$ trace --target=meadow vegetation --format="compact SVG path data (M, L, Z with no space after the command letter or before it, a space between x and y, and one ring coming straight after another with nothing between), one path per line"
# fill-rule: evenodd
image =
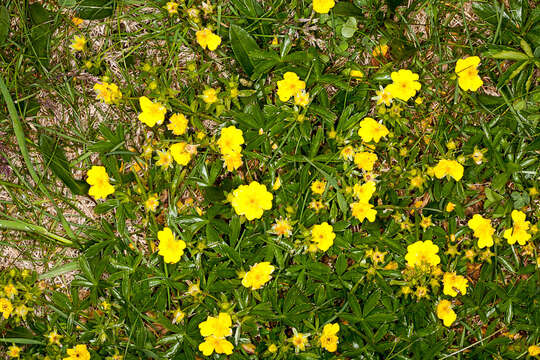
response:
M173 0L4 0L0 12L0 359L86 359L525 359L540 358L540 90L540 11L535 1L519 0Z

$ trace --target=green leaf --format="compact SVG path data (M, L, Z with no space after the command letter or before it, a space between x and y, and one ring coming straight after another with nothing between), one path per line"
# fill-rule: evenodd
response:
M236 59L239 62L246 74L250 76L253 72L255 68L255 63L253 59L251 59L249 54L254 51L260 51L260 49L256 42L253 38L248 32L237 25L233 24L229 30L229 37L231 42L231 46Z
M344 38L349 38L353 37L357 29L357 23L355 18L353 17L349 17L346 23L342 26L341 33Z
M112 15L114 10L116 6L116 0L80 0L77 5L77 13L80 18L88 20L94 20L103 19L108 17Z
M40 4L38 3L34 3L29 6L28 9L31 21L34 25L37 25L50 21L51 17L51 13Z
M45 345L44 342L37 340L33 339L19 338L0 338L0 342L2 342L10 344L19 344L38 345Z
M380 299L380 293L378 292L374 292L368 299L364 305L363 312L364 317L367 317L376 306L378 303Z
M484 209L488 208L489 207L494 204L496 204L503 200L504 198L503 196L497 193L491 189L486 187L485 192L487 198L484 202Z
M40 280L44 280L59 276L64 274L68 272L75 271L79 269L79 265L78 262L71 262L60 266L58 266L45 273L39 275L38 279Z
M76 6L77 2L77 0L59 0L59 5L65 7L72 7Z
M496 88L500 88L519 74L529 63L528 61L522 61L512 64L500 77Z
M54 140L49 136L45 134L41 134L39 140L39 149L46 164L56 176L61 179L64 184L70 189L73 194L78 195L86 195L90 186L84 181L75 179L70 169L69 163L62 148L58 146L58 142Z
M4 6L0 6L0 45L2 45L6 40L9 32L10 26L10 17L8 9Z
M520 61L529 60L529 56L527 56L527 54L520 52L512 50L503 50L491 49L483 53L484 56L496 59L511 60Z
M530 201L530 197L529 196L526 192L522 193L520 193L515 191L511 193L511 197L513 201L513 205L515 209L520 209L527 205Z
M405 4L405 0L386 0L387 5L390 12L391 13L395 12L395 10L397 7Z
M337 2L332 10L335 15L348 16L356 16L360 17L363 16L363 11L352 3L343 1L338 1L340 2Z
M53 233L49 232L46 228L28 223L24 222L20 220L4 220L0 219L0 229L5 229L19 231L29 232L33 232L57 241L63 244L69 245L73 245L73 242L60 236Z

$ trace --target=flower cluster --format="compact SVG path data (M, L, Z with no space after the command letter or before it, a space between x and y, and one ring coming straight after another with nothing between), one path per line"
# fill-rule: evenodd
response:
M242 150L241 146L244 142L243 134L242 130L238 129L234 126L230 126L222 129L220 137L217 141L224 163L228 171L232 171L238 169L242 164L242 156L241 152Z
M204 342L199 345L199 350L206 356L210 356L214 351L218 354L222 354L231 355L234 348L233 344L226 340L226 337L232 335L232 319L228 313L219 313L217 317L208 316L207 320L199 324L200 333L204 338Z
M122 93L116 84L104 81L101 83L96 83L93 88L96 93L96 99L105 103L108 104L118 103L122 98Z
M304 81L300 80L297 74L293 72L286 72L284 75L282 80L277 81L277 87L278 85L277 94L282 102L286 102L292 97L294 97L295 103L296 105L305 106L309 103L309 93L305 92L306 83Z

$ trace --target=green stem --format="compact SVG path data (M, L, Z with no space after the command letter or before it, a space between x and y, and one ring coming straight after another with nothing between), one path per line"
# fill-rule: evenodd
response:
M0 220L0 229L5 229L21 231L29 232L33 232L49 238L59 242L66 245L73 245L72 241L63 237L50 232L46 228L31 224L18 220L14 221L8 220Z

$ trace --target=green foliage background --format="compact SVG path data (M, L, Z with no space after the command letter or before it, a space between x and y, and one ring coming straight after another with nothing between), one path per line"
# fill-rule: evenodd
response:
M201 338L197 324L222 310L234 314L233 359L518 359L527 357L527 346L540 343L538 233L531 239L529 248L508 244L500 235L490 258L479 254L471 262L462 255L476 244L465 221L477 212L492 219L499 235L511 226L510 212L523 208L532 224L539 222L539 198L528 189L539 188L540 98L537 75L540 62L540 9L525 0L464 2L367 0L339 1L329 15L314 14L309 1L218 0L197 24L184 13L170 17L163 8L165 1L117 0L65 0L34 2L9 0L0 7L0 88L4 102L0 103L0 165L7 169L0 180L5 195L0 202L1 246L14 248L36 265L59 264L51 270L22 279L20 272L1 271L0 284L15 281L25 293L36 294L32 307L40 308L25 319L0 319L0 355L11 343L23 347L22 358L63 358L66 347L87 343L94 359L106 359L117 353L128 359L196 359ZM124 169L128 163L141 160L146 133L162 147L175 138L162 128L149 130L137 121L139 95L159 100L190 118L189 141L202 144L188 167L177 166L165 172L152 164L142 178ZM441 287L432 287L426 299L403 295L406 246L418 240L431 240L439 246L443 269L467 276L470 289L453 304L459 318L449 329L434 314ZM384 122L392 134L374 148L379 157L376 199L377 221L360 223L350 215L351 194L346 189L363 179L356 167L338 157L344 144L360 145L358 123L368 114ZM283 186L274 192L273 208L260 220L249 222L235 214L225 196L238 186L256 180L270 188L279 175ZM422 104L401 104L401 112L374 105L375 91L390 82L390 73L404 67L420 74ZM218 127L234 124L245 132L244 165L238 172L226 173L214 142ZM303 110L277 101L275 84L286 71L293 71L306 81L313 102ZM457 86L453 71L457 58L480 55L484 89L476 93L462 92ZM105 202L89 203L84 175L92 164L104 165L114 181L116 193ZM167 266L152 248L158 231L167 225L189 245L180 263ZM261 260L277 266L271 282L258 292L243 288L238 274ZM441 158L464 156L466 173L461 181L430 179L424 173ZM338 234L334 244L325 254L304 251L311 226L327 220ZM119 106L96 106L92 85L105 75L119 85L125 97ZM325 323L340 322L338 353L332 354L320 348L315 339ZM211 26L223 41L215 53L204 52L194 40L196 27ZM317 212L310 208L312 181L326 180L325 209ZM295 226L292 238L278 238L268 233L278 217L289 217ZM294 329L310 335L311 346L297 354L288 340ZM67 289L37 284L72 271L76 274ZM160 214L145 213L143 202L151 192L161 195ZM198 96L208 87L221 88L219 104L208 106ZM71 52L68 45L75 34L88 38L88 50L81 54ZM366 252L374 248L387 253L384 264L374 266ZM55 328L63 335L63 348L48 343L44 335ZM470 157L475 148L486 149L485 162L478 166ZM381 42L390 45L386 58L370 55ZM449 255L450 234L457 236L460 256ZM183 321L173 325L171 313L179 307L187 314ZM420 189L409 187L412 176L423 175L426 183ZM191 283L200 283L201 295L192 296L186 293ZM431 216L434 226L422 230L421 216ZM350 78L350 69L363 70L361 81ZM79 29L71 23L72 15L86 19ZM186 0L182 8L201 7L201 2ZM179 206L188 196L196 200L192 207ZM444 212L449 200L457 205L454 213ZM275 355L266 350L271 343L280 347ZM195 140L196 131L207 132L204 140ZM421 212L412 209L417 200L423 201ZM77 258L70 258L66 249L77 249ZM230 97L230 90L239 87L239 97ZM449 140L459 145L455 151L448 148ZM42 249L39 260L31 252ZM383 267L395 261L397 269Z

